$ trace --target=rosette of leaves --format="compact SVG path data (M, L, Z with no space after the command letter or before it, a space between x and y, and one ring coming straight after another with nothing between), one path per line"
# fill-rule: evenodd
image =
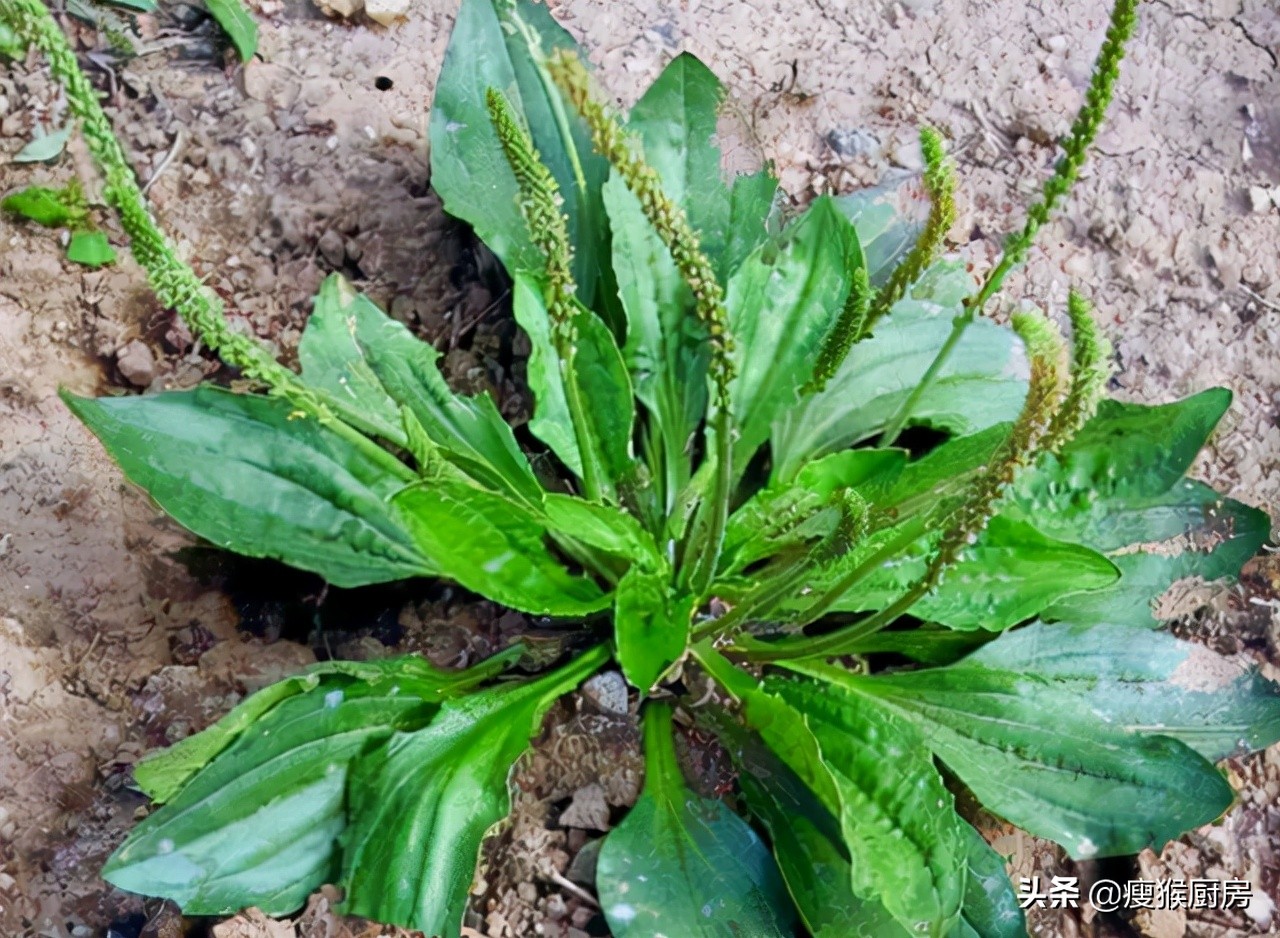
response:
M509 810L508 777L555 700L602 667L618 667L641 698L647 778L639 802L603 842L595 881L614 935L1023 935L1025 926L1002 861L959 808L976 802L1080 858L1136 853L1220 817L1234 797L1215 761L1280 739L1280 694L1254 671L1158 630L1156 601L1176 580L1231 578L1267 537L1266 516L1183 476L1231 401L1221 389L1157 407L1105 400L1109 350L1082 298L1072 295L1070 349L1047 317L1024 312L1001 326L981 310L1070 182L1108 100L1134 4L1119 2L1084 109L1043 198L983 284L938 254L951 219L953 182L936 133L923 134L930 218L914 225L876 193L822 199L788 213L768 172L725 178L715 137L723 88L693 56L676 57L623 120L594 93L574 42L542 6L523 0L463 0L431 112L432 181L451 213L469 223L507 268L515 318L530 338L528 382L536 402L527 437L515 435L490 398L453 392L432 349L335 275L322 287L290 373L221 323L216 304L172 257L128 188L94 108L79 112L158 292L267 393L239 393L212 386L139 397L65 398L132 479L188 529L222 547L317 572L338 588L430 576L559 624L576 653L543 674L522 674L514 650L465 673L442 673L415 656L374 663L328 663L251 696L213 727L141 762L135 779L158 805L111 858L103 876L125 889L175 900L187 913L291 912L322 882L340 883L347 912L457 937L482 840ZM681 773L676 726L693 721L715 732L740 767L733 801L697 796ZM70 86L75 70L51 34L30 31ZM560 467L554 482L530 465L534 449Z

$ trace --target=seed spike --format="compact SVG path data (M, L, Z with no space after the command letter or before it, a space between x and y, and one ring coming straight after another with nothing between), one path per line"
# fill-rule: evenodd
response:
M994 513L997 502L1014 480L1019 470L1035 461L1048 439L1049 431L1065 392L1064 356L1065 346L1057 325L1038 311L1016 313L1012 319L1013 327L1024 342L1030 366L1030 379L1024 404L1007 437L993 455L986 470L971 484L964 500L944 532L925 576L926 590L935 585L943 570L954 562L960 551L984 530Z
M1092 312L1092 306L1085 298L1073 290L1068 295L1068 315L1072 325L1072 347L1071 384L1064 401L1050 423L1044 444L1045 450L1056 453L1077 434L1092 417L1105 394L1107 383L1112 373L1112 346L1106 335L1099 329Z
M505 96L498 89L488 88L486 92L486 106L501 147L519 187L521 209L532 240L544 258L544 286L547 309L555 344L562 359L567 361L576 337L574 324L576 285L572 272L572 247L568 231L568 221L562 209L563 200L554 176L541 160L531 137L519 121Z
M860 266L853 273L850 289L838 321L826 339L820 352L813 376L802 390L802 395L820 393L842 365L853 345L862 340L869 331L868 318L875 295L865 268Z
M559 50L548 60L547 69L570 103L587 124L594 146L609 162L638 200L646 217L669 251L682 278L692 291L695 301L695 313L707 329L712 354L710 371L718 407L727 407L728 386L735 372L723 290L682 207L674 202L663 192L657 172L647 164L615 115L593 95L589 74L578 57L566 50Z
M908 289L940 255L946 235L954 223L956 210L955 201L956 180L952 161L947 157L942 135L932 127L923 126L918 134L925 163L923 182L930 199L930 210L922 233L904 261L895 269L877 297L867 325L867 331L903 297Z

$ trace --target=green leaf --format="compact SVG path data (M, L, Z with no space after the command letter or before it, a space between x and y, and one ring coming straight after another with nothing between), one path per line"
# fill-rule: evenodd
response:
M572 372L586 405L587 455L598 467L598 474L613 486L635 475L635 458L630 447L635 416L634 402L624 361L606 325L591 311L580 307L575 321L577 340ZM550 322L540 289L530 276L516 275L513 286L515 318L529 336L532 348L527 369L529 385L537 399L530 430L547 444L578 477L584 476L583 455L569 409L565 381L569 379L552 341Z
M719 733L741 771L739 782L746 807L764 824L768 832L779 868L805 927L816 938L907 938L911 933L894 919L882 903L858 898L851 889L852 873L848 853L843 846L838 822L792 770L773 753L726 719L716 721Z
M15 60L25 54L27 44L8 24L0 23L0 56Z
M646 782L640 798L618 827L608 834L599 853L596 878L602 909L615 938L647 938L660 934L694 938L732 938L745 935L780 938L793 934L791 906L773 858L752 828L720 801L702 798L686 788L675 754L669 707L650 705L645 718Z
M542 491L511 430L487 394L472 397L456 394L449 388L437 365L440 353L383 312L336 273L323 283L298 348L303 380L351 424L401 446L408 444L401 410L406 406L431 440L456 467L481 484L535 506L541 503Z
M911 250L923 229L928 207L914 193L919 191L919 177L912 177L909 183L897 181L863 189L833 198L834 204L854 226L863 250L869 276L873 286L878 287L887 281L892 272ZM924 212L915 210L924 207Z
M64 202L62 191L38 186L31 186L14 193L4 198L0 205L3 210L13 213L47 227L60 227L70 224L74 215Z
M99 231L76 231L72 235L66 249L66 255L69 260L91 268L96 268L113 263L116 259L116 253L110 244L105 234Z
M884 709L866 706L844 686L805 679L777 678L767 680L764 686L802 714L817 743L823 760L835 779L840 798L840 820L846 847L850 851L854 893L878 899L898 922L916 934L945 935L958 916L965 883L962 822L954 809L954 800L934 765L920 735L907 720Z
M664 193L674 202L683 207L704 252L712 262L722 261L729 233L731 198L721 170L721 152L715 141L718 114L725 92L718 78L691 53L682 53L671 60L629 113L628 128L639 135L646 161L660 176ZM723 268L717 265L717 272L723 274Z
M719 276L727 281L756 249L770 239L777 236L781 223L781 215L778 205L779 182L766 168L755 173L737 176L732 185L728 240L722 257L716 267Z
M707 401L706 373L710 355L705 329L693 314L693 294L680 276L667 249L651 227L638 202L620 178L614 177L604 187L604 198L613 230L613 266L628 326L624 352L637 397L652 416L665 454L663 483L672 498L687 480L689 459L685 453L686 443L704 417Z
M609 597L588 577L573 574L546 547L546 529L537 515L502 496L454 480L441 480L407 488L392 498L392 505L401 512L422 554L432 558L439 573L492 600L523 612L554 616L582 616L608 607Z
M970 276L956 263L937 264L876 327L872 338L856 344L823 392L809 396L801 404L780 414L772 432L773 480L787 482L806 464L823 455L845 449L880 432L920 379L947 338L951 319L960 312L960 303L971 290ZM1015 418L1021 408L1027 388L1025 355L1012 330L981 318L967 329L947 363L913 410L913 422L963 436Z
M951 938L1026 938L1028 932L1024 913L1003 860L972 825L964 824L968 873L960 919L951 933Z
M479 849L487 831L509 811L508 777L551 705L607 660L607 651L602 646L537 681L498 687L446 702L430 725L415 731L397 733L355 765L348 790L350 821L343 838L342 882L347 892L342 911L448 938L458 938Z
M1099 590L1116 582L1120 575L1114 564L1092 549L1046 537L1029 524L996 516L978 538L946 572L940 585L911 608L911 615L958 629L1000 631L1031 618L1062 597L1083 591ZM837 611L879 610L895 601L926 573L933 537L920 541L919 549L892 562L861 582L835 605Z
M820 676L859 698L861 710L886 709L914 723L930 747L990 810L1032 833L1061 843L1075 859L1136 853L1151 845L1157 849L1186 831L1219 817L1233 799L1231 788L1213 766L1185 744L1169 737L1131 733L1110 723L1076 695L1021 671L992 669L967 659L946 668L862 676L819 665L794 667Z
M618 583L615 602L614 623L618 659L626 679L643 693L648 693L683 655L687 644L697 597L677 593L674 589L672 572L665 566L651 571L632 566Z
M1038 623L1010 632L971 655L965 664L1032 675L1071 693L1111 725L1133 733L1158 734L1179 739L1211 761L1262 749L1280 740L1280 687L1238 660L1221 656L1198 644L1183 641L1163 632L1137 631L1123 624L1105 623L1086 627Z
M213 725L165 749L151 752L134 767L134 779L137 785L157 803L169 802L191 778L282 701L311 691L334 676L374 683L392 679L398 687L429 703L463 691L500 672L518 660L523 650L521 645L516 645L465 671L448 672L437 669L426 660L415 656L365 662L334 660L313 665L302 674L277 682L248 697Z
M612 288L600 274L608 255L608 232L599 192L609 171L607 162L593 151L584 125L566 109L540 62L559 48L583 54L570 35L556 23L545 6L526 0L463 0L453 29L430 113L431 180L449 213L467 221L512 275L542 271L543 260L532 242L519 206L518 188L488 117L484 95L490 86L502 92L528 127L539 155L554 175L565 200L579 299L589 308L607 309Z
M388 501L402 483L388 472L383 462L280 399L232 393L209 385L190 390L136 397L90 399L61 394L68 406L97 436L131 481L142 488L170 515L193 532L219 546L252 557L270 557L319 574L336 586L351 587L437 573L438 569L416 545L401 515Z
M730 387L730 398L739 437L735 444L735 465L743 466L753 451L768 438L772 422L797 404L800 387L811 377L815 356L840 309L849 288L849 272L861 263L859 246L852 227L833 208L828 198L816 200L804 215L785 230L777 241L764 243L742 265L728 283L726 299L738 373Z
M110 4L141 12L152 12L157 9L156 0L107 0Z
M51 161L60 155L64 149L72 131L73 126L69 125L61 129L36 137L26 144L11 160L16 163L37 162Z
M240 0L205 0L209 13L220 25L236 49L242 62L246 62L252 59L257 49L258 28L256 23Z
M1256 554L1268 537L1271 518L1263 511L1222 497L1203 483L1184 481L1168 493L1140 506L1133 503L1116 511L1116 520L1128 520L1127 535L1134 543L1107 552L1122 576L1112 588L1068 596L1044 610L1045 617L1085 624L1110 620L1148 628L1158 626L1160 617L1157 601L1180 580L1211 581L1235 578L1244 564Z
M228 914L253 904L269 914L286 914L298 909L313 890L337 877L338 863L337 841L346 823L346 795L349 766L360 761L369 748L395 731L426 725L438 705L401 691L393 662L382 680L372 683L336 674L324 675L314 688L288 696L260 714L171 800L139 825L105 865L102 876L119 888L174 900L187 914Z
M792 486L767 486L735 511L728 521L721 564L722 573L741 569L754 562L826 535L836 523L838 513L831 504L831 496L838 491L853 489L873 504L883 504L883 492L902 471L906 461L905 450L856 449L829 455L806 466Z
M1105 401L1096 416L1058 457L1049 457L1019 478L1002 513L1028 522L1051 537L1083 544L1105 553L1121 571L1121 580L1109 589L1067 598L1044 611L1047 617L1082 623L1121 622L1148 629L1159 624L1153 605L1173 583L1186 578L1213 580L1234 576L1267 538L1270 522L1264 512L1222 497L1202 483L1181 479L1231 400L1229 392L1217 388L1172 404L1154 407Z
M547 493L544 505L548 527L553 531L597 549L640 565L649 570L656 569L662 561L653 538L634 517L619 508L590 502L573 496L560 493Z

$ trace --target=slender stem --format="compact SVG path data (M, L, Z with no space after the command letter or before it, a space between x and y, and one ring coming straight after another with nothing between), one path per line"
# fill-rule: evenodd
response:
M645 790L657 796L683 787L683 775L680 768L674 740L673 708L669 703L651 700L645 707L642 730L645 761Z
M545 694L561 695L572 691L576 686L610 660L611 652L607 645L601 644L591 648L563 667L537 679L536 684L542 686Z
M965 311L954 319L950 333L922 376L888 422L880 440L876 445L880 448L892 447L926 390L931 387L946 364L968 326L973 322L979 307L966 305Z
M84 74L68 42L47 8L38 0L5 0L1 18L25 41L44 53L54 77L64 88L71 113L80 120L86 146L105 179L104 198L115 209L130 240L130 248L161 303L177 312L193 332L227 364L266 386L346 440L397 478L410 482L416 475L393 455L343 421L259 342L230 328L221 301L208 290L192 269L178 257L176 250L152 218L134 174L98 100L97 92Z
M725 399L721 401L714 423L715 445L715 473L709 498L703 502L693 532L695 543L694 566L690 581L691 591L700 598L713 581L724 541L732 483L732 443L730 435L729 401Z

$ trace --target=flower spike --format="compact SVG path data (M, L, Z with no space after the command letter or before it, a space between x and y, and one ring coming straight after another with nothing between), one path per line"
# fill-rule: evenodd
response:
M1030 380L1024 404L1007 437L993 455L986 469L972 484L963 503L957 510L941 539L925 578L930 589L946 566L953 564L961 549L975 541L993 516L997 502L1012 483L1019 470L1033 463L1043 450L1065 391L1066 376L1063 367L1065 345L1056 325L1040 312L1019 312L1012 317L1013 327L1024 342L1030 365Z
M671 200L662 190L658 173L645 162L615 115L592 94L589 76L581 61L572 53L561 49L548 60L547 67L551 76L589 128L594 146L610 163L639 201L644 214L669 251L682 277L694 294L696 315L707 329L711 348L711 376L718 406L727 407L728 386L736 371L732 358L733 342L729 334L723 289L682 207Z
M918 134L925 162L924 185L930 199L930 211L923 230L915 245L903 262L895 269L877 297L866 327L867 331L903 297L908 289L939 256L947 233L954 223L956 210L955 201L956 182L953 163L946 156L942 135L936 130L925 125Z
M1072 351L1071 384L1063 403L1051 422L1044 443L1044 449L1055 454L1077 434L1095 413L1100 402L1105 395L1107 383L1112 373L1112 346L1105 334L1098 327L1088 301L1072 290L1068 298L1068 315L1072 324Z
M541 160L531 137L520 123L505 96L493 87L486 90L486 103L490 118L507 161L519 186L521 210L534 243L544 257L546 304L557 352L566 361L576 336L574 323L576 286L572 272L572 247L568 231L568 221L562 209L563 200L554 176Z

